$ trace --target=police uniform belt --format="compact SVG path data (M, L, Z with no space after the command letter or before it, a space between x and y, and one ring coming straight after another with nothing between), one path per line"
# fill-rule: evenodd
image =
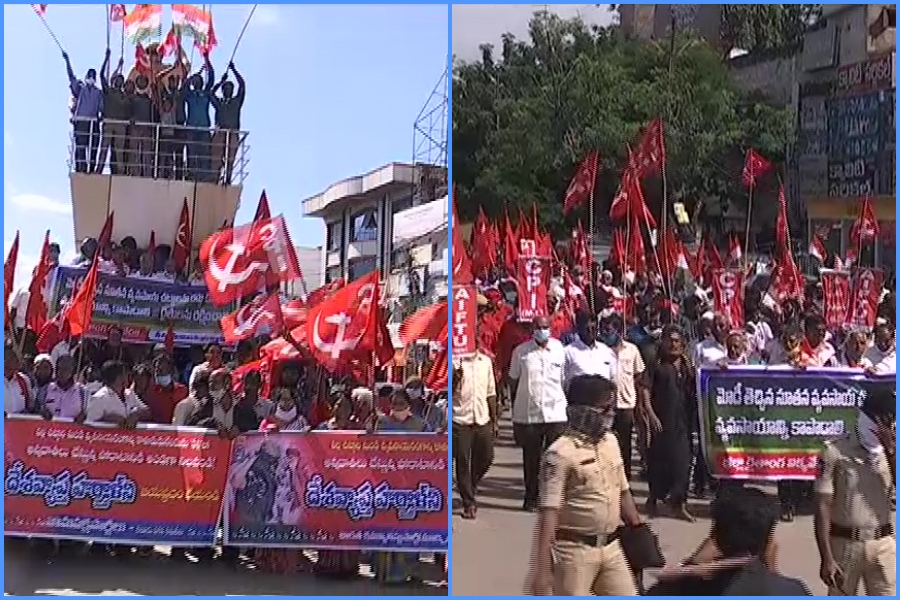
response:
M891 524L882 525L875 528L867 528L863 529L847 527L833 523L831 525L831 535L835 537L857 541L863 541L876 540L893 535L894 529Z
M612 533L608 534L602 534L590 535L581 533L567 529L558 529L556 533L556 539L562 541L577 543L593 547L603 547L619 539L620 533L618 529Z

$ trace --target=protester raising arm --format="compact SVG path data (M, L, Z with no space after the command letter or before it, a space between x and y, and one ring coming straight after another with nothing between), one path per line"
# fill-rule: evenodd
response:
M235 98L239 106L242 106L245 98L245 80L231 61L228 66L228 67L234 75L237 83L237 92L236 90Z

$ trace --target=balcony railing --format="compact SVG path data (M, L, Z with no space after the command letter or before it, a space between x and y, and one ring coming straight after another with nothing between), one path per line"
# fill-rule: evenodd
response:
M75 118L70 138L68 165L70 172L122 175L168 180L196 181L229 185L241 185L249 174L248 168L250 147L247 141L248 132L161 124Z

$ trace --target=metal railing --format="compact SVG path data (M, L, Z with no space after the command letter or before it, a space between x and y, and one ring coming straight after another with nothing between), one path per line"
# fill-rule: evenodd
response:
M75 117L70 135L68 165L70 172L123 175L156 179L206 182L227 185L241 185L249 174L248 168L250 147L247 141L248 132L151 123L89 119Z

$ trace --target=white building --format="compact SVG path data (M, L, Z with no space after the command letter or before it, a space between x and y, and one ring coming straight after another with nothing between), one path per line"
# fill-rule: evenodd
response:
M303 275L303 282L306 287L305 293L310 292L322 286L324 283L322 264L322 246L312 247L296 246L295 250L300 268ZM282 293L289 297L302 297L304 293L303 287L298 279L282 283Z
M341 278L351 282L377 268L381 273L390 296L395 299L413 295L426 298L446 295L447 264L447 198L435 200L436 196L445 194L446 170L428 165L415 165L404 163L390 163L367 173L349 178L331 185L321 193L301 201L302 216L323 218L326 226L326 242L321 251L322 284Z

